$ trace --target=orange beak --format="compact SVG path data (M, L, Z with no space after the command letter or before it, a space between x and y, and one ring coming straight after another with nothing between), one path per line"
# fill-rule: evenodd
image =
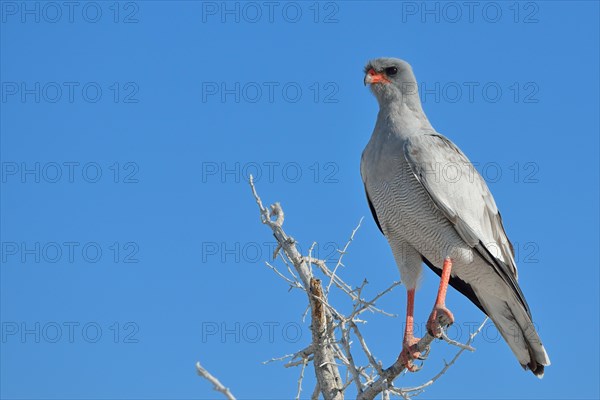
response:
M387 83L391 82L381 73L378 73L373 69L371 67L365 76L364 81L365 86L368 84L383 83Z

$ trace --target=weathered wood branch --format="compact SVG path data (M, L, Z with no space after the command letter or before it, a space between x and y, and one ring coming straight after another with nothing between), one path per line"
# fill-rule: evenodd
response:
M213 389L221 393L229 400L236 400L236 399L229 389L222 384L218 379L211 374L197 361L196 366L197 374L204 378L213 384Z
M380 374L379 378L360 394L357 396L357 400L373 400L378 394L387 389L387 386L392 384L393 380L406 368L405 364L401 362L399 355L397 360ZM418 352L425 352L436 338L427 333L424 337L420 339L416 346Z
M272 204L270 213L265 207L257 193L251 175L250 183L254 197L260 210L262 223L270 227L277 241L287 258L291 261L305 288L311 308L311 326L313 342L314 368L320 390L325 400L340 400L344 399L342 390L343 386L338 367L335 361L335 356L331 344L334 340L328 327L331 316L330 310L324 306L326 302L320 280L313 278L310 266L306 260L299 252L296 247L296 242L286 234L282 227L284 220L284 213L279 203Z
M312 323L311 327L314 349L314 359L313 363L318 383L325 400L332 399L340 400L344 398L342 390L343 384L336 362L333 350L330 345L333 340L332 333L328 328L328 311L323 305L323 292L320 279L311 278L310 286L312 317L311 319Z

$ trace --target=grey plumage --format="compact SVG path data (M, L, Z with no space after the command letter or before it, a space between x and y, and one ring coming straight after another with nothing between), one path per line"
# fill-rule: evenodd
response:
M365 83L369 83L380 107L372 136L362 155L361 172L370 207L377 223L389 242L404 283L409 289L416 287L421 274L423 261L439 274L445 257L450 257L453 263L450 284L466 296L491 318L523 367L530 369L537 377L542 377L545 365L550 365L550 360L532 323L531 313L517 282L517 269L511 244L505 232L499 211L486 183L463 153L448 139L435 131L423 112L414 75L409 64L399 59L381 58L370 62L365 69ZM378 81L373 81L375 74L370 76L368 71L375 71Z

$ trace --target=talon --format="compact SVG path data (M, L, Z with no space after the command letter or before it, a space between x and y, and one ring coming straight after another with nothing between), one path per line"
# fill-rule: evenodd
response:
M430 346L427 346L423 352L421 352L418 358L420 360L426 360L429 355L430 351Z
M403 343L403 349L399 357L400 360L407 370L411 372L416 372L420 370L423 366L418 366L413 363L413 360L424 360L423 355L418 351L416 351L416 346L419 341L419 338L406 338Z
M431 349L430 346L427 346L425 350L423 355L422 356L426 358L429 356L430 350Z
M431 313L427 323L427 330L430 335L439 339L442 335L442 329L453 324L454 320L453 314L444 306L435 306Z
M407 366L408 371L413 372L417 372L422 369L422 365L420 365L418 366L411 362Z
M440 338L442 335L442 328L450 325L454 322L454 318L452 314L445 306L445 300L452 267L452 260L448 257L444 260L438 293L434 306L427 323L427 330L430 335L436 338Z
M423 361L427 359L427 356L423 354L420 355L415 358L422 361Z

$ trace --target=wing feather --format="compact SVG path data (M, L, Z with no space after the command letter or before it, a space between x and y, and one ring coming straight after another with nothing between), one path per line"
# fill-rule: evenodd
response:
M462 151L447 138L437 133L430 133L409 137L404 144L404 155L414 175L424 188L436 206L451 222L459 235L487 261L514 291L529 314L529 309L517 282L518 276L513 249L504 229L501 217L493 197L485 181Z

